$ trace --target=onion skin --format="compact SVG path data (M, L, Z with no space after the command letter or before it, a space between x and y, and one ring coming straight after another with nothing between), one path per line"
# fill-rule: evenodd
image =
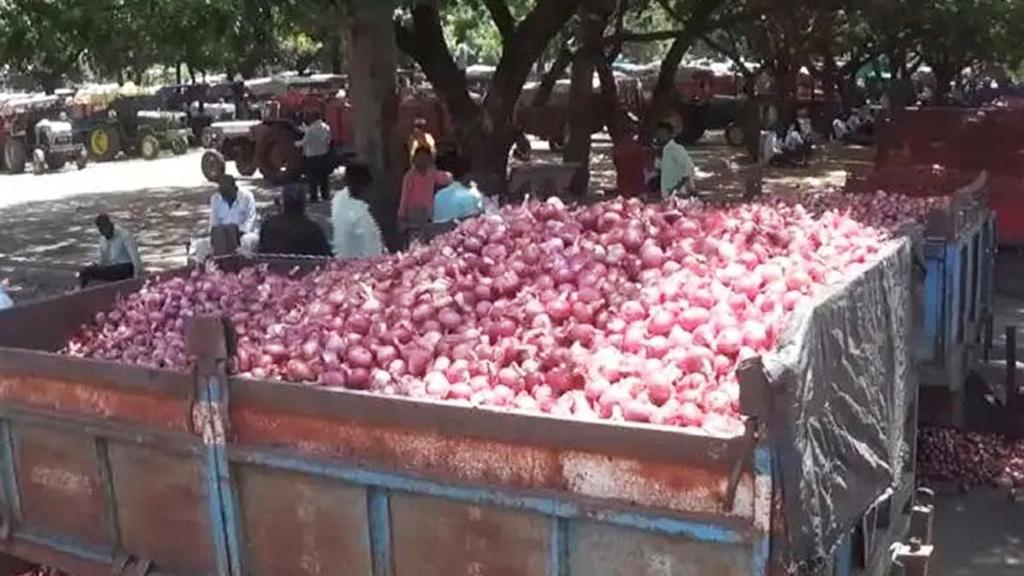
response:
M767 199L748 204L715 205L673 200L657 205L618 199L595 206L573 209L556 200L510 207L466 222L430 244L374 260L328 264L304 276L275 274L260 265L233 274L212 267L152 283L92 318L66 346L66 354L179 370L191 367L184 332L191 316L210 315L230 319L240 339L233 369L238 375L503 409L541 412L557 416L697 428L713 434L730 434L742 427L735 371L739 360L772 351L791 314L871 263L893 231L906 222L920 222L944 200L905 198L880 193L857 196L821 194L793 200Z

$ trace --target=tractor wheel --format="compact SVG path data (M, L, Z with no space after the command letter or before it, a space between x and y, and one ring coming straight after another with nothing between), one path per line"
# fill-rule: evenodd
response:
M82 170L86 168L88 163L88 153L84 148L80 148L75 156L75 163L78 170Z
M171 144L171 149L174 155L183 155L187 153L189 144L187 136L180 136L172 139Z
M726 127L724 134L726 142L733 147L742 147L746 141L746 135L742 126L734 122Z
M140 155L146 160L154 160L159 156L160 150L160 144L156 137L149 135L145 135L140 142Z
M33 150L32 159L32 166L33 174L37 175L41 175L46 172L47 164L46 154L41 149L37 148Z
M59 154L54 154L46 155L45 160L46 165L52 170L59 170L63 168L66 164L67 160L67 156L63 153Z
M115 158L121 149L120 135L116 130L109 126L102 126L90 131L88 139L88 149L93 158L99 161L109 161Z
M235 162L236 168L241 175L246 176L253 176L257 168L256 158L253 145L249 142L245 142L237 147L235 154Z
M224 157L220 152L213 150L207 150L203 155L201 159L201 169L204 176L208 181L216 183L225 173L226 169L226 165Z
M278 184L293 182L298 178L301 166L301 156L294 144L295 140L291 132L284 129L274 129L267 132L263 138L258 142L256 153L257 164L263 177L273 183Z
M26 164L26 151L24 141L17 138L11 138L6 141L3 151L3 156L4 164L8 172L12 174L19 174L24 172Z

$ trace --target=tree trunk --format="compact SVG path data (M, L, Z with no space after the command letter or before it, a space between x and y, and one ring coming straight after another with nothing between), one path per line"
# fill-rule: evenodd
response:
M502 55L498 63L491 87L482 106L470 98L464 73L455 62L445 40L441 21L434 3L419 3L412 8L412 29L397 24L395 30L399 47L417 62L443 100L455 124L460 153L469 158L475 174L481 179L482 189L489 193L500 193L504 188L509 149L518 135L512 120L524 84L533 65L576 10L582 0L537 0L529 14L504 34Z
M551 66L545 73L530 105L536 107L546 105L552 94L558 80L573 61L573 54L567 42L559 51Z
M603 60L603 32L611 12L612 6L603 12L599 3L587 2L581 6L577 37L581 46L573 60L569 98L567 104L567 114L569 122L569 138L563 154L563 162L580 163L581 169L572 183L571 191L574 196L581 197L586 194L589 184L589 163L593 129L598 116L595 112L595 100L593 90L593 79L598 60Z
M675 84L676 72L683 58L690 47L693 39L681 35L673 41L661 64L657 82L652 93L651 102L644 123L645 133L650 133L655 125L665 117L675 106L676 89Z
M402 153L401 136L396 133L397 121L397 89L395 79L397 60L392 21L394 4L392 0L354 0L350 28L352 57L350 64L350 93L352 106L359 114L352 114L355 149L360 158L370 165L374 178L371 199L373 210L390 249L397 247L400 241L397 232L396 217Z

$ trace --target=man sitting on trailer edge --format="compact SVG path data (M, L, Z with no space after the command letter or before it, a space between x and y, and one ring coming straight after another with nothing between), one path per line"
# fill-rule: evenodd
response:
M90 282L95 281L115 282L129 279L141 274L142 264L134 238L128 230L119 226L115 226L107 214L99 214L95 220L95 224L101 236L99 246L100 258L98 262L85 267L79 272L79 280L80 288L86 288Z

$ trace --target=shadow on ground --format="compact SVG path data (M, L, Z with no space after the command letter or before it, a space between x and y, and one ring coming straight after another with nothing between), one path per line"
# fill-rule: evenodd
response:
M935 537L936 550L931 572L943 576L1019 576L1024 573L1024 504L1015 504L1009 500L1005 490L989 489L979 489L963 495L941 495L936 500Z

